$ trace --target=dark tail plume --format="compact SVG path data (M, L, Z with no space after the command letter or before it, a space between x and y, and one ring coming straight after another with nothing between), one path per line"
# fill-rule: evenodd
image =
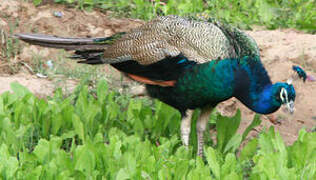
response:
M34 34L18 33L20 34L15 34L14 37L31 44L42 46L44 47L57 48L68 50L87 51L93 50L94 51L99 51L103 50L110 44L120 37L126 33L118 33L112 36L103 38L71 38L61 37L49 35L38 34Z
M37 45L45 47L62 49L69 50L75 50L74 55L69 58L76 59L80 59L82 60L77 62L79 63L92 64L96 64L111 63L111 61L107 61L102 58L104 50L111 44L121 37L126 33L122 32L123 33L117 33L109 37L99 38L73 38L59 37L50 35L36 34L27 34L23 33L15 34L14 37L26 42L30 44Z

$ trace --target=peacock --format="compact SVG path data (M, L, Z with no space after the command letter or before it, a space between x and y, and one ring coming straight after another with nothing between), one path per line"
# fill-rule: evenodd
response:
M291 113L294 111L295 91L291 81L272 83L268 74L260 59L259 49L254 39L238 29L226 23L222 23L214 19L203 19L170 15L156 18L130 31L117 33L109 37L99 38L67 38L37 34L15 34L16 37L31 44L74 51L72 58L81 63L94 65L99 64L109 64L130 78L145 85L148 96L156 98L178 110L182 116L181 127L181 136L183 145L188 147L191 128L191 119L193 110L199 108L201 112L196 124L198 145L197 154L202 157L204 143L203 136L211 111L219 103L234 97L254 112L261 114L268 114L277 111L281 105L285 105Z

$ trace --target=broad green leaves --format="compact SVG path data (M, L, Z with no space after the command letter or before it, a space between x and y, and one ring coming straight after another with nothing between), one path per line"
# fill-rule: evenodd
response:
M0 174L1 179L228 179L241 179L245 178L254 179L315 179L316 150L315 133L309 133L304 130L301 131L298 139L292 146L285 146L279 134L272 129L266 132L261 133L258 138L253 138L240 150L240 145L245 139L250 130L260 124L260 119L257 115L242 135L236 133L242 119L239 110L233 118L226 117L213 113L210 118L210 122L216 125L217 133L217 141L205 147L205 162L192 152L192 147L188 150L181 145L179 129L180 129L180 114L168 106L158 101L154 101L151 106L147 100L134 99L109 91L105 81L99 81L96 90L96 97L94 97L86 86L82 85L70 97L64 97L59 89L52 98L48 96L47 100L37 98L21 85L17 84L12 84L13 93L5 93L0 96ZM195 112L195 118L199 113ZM195 144L192 138L191 144Z
M237 149L241 140L241 138L239 134L236 134L238 128L241 120L241 114L239 110L238 111L234 117L230 118L219 115L217 121L216 120L217 136L217 149L222 152L228 152L231 148L236 149L236 142L237 144Z
M5 179L12 179L16 176L14 176L19 167L18 161L16 158L16 157L10 155L9 150L6 144L2 144L0 147L0 177L4 178Z
M241 119L241 114L239 109L235 115L235 116L231 117L231 118L219 115L217 115L216 125L217 133L217 144L216 149L222 153L223 153L225 154L229 152L233 153L237 153L236 152L240 146L240 145L245 139L250 131L261 123L260 116L256 115L251 123L246 129L243 133L242 135L238 134L237 131L239 127Z

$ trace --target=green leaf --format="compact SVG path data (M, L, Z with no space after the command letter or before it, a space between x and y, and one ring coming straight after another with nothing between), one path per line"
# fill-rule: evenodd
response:
M48 141L44 139L41 139L36 147L35 147L34 151L33 151L36 156L41 163L45 163L44 162L49 160L50 147L49 147L50 145Z
M236 171L237 161L235 155L231 153L228 153L225 158L225 161L221 168L221 177L225 177L230 174Z
M175 176L181 178L179 179L184 179L187 175L187 173L189 169L189 162L185 160L179 160L175 167Z
M127 113L127 117L129 121L133 122L135 118L137 118L142 107L142 103L139 101L138 101L131 99L128 107Z
M3 114L5 114L5 108L3 100L3 99L0 95L0 115Z
M19 162L18 161L16 158L10 155L8 147L6 144L2 144L0 148L0 160L1 164L0 165L0 176L2 173L2 176L7 178L10 179L14 179L14 175L18 169Z
M81 139L84 141L85 141L84 128L84 126L79 117L75 114L73 116L72 123L74 127L76 133L79 137Z
M258 139L254 138L255 139L250 140L245 147L241 150L240 157L240 161L245 161L243 160L251 159L255 154L257 149L258 143Z
M238 110L235 115L235 116L230 118L219 115L216 123L217 135L217 148L220 152L224 152L225 151L225 147L227 146L229 141L234 137L237 131L240 124L241 119L241 115L240 110ZM231 147L236 146L235 143L239 143L238 142L239 137L235 137L234 140L231 141L229 145ZM230 148L226 148L227 150Z
M121 168L118 173L116 177L116 180L121 180L130 179L131 178L127 172L128 171L124 168Z
M272 153L274 152L274 148L273 144L272 139L276 138L275 137L274 127L272 126L271 126L268 132L269 133L266 133L260 134L259 138L259 142L258 140L260 147L260 152L267 153Z
M75 170L81 171L83 173L88 175L88 176L92 174L95 169L96 161L95 153L91 147L91 145L90 145L84 144L86 145L78 146L78 147L75 151L74 157L75 161Z
M14 93L19 97L23 97L27 94L30 94L30 92L27 88L16 82L12 82L10 85L11 88Z
M304 129L300 130L298 140L288 147L289 163L289 167L295 168L301 172L304 176L309 177L316 176L315 168L311 168L315 165L316 161L315 152L316 154L316 144L315 140L316 138L316 134L315 132L311 133L306 132L306 131L307 130ZM310 171L306 170L309 169L314 169Z
M246 129L242 135L242 141L244 141L247 136L252 129L260 125L261 123L260 115L256 114L252 122L251 123Z
M232 172L227 175L225 175L223 179L226 180L240 180L244 179L239 176L238 175L236 172Z
M33 0L33 4L36 6L40 4L42 1L43 0Z
M238 148L240 145L242 141L242 139L241 135L237 134L235 134L227 143L225 147L223 152L226 153L231 152L235 152Z
M43 171L43 166L39 165L32 169L30 169L30 172L26 173L26 172L24 173L21 179L25 179L24 178L28 180L39 179L40 179L41 174Z
M99 81L97 85L97 95L99 103L100 104L101 104L105 103L107 94L108 92L108 86L105 80L103 80L103 79Z
M208 165L210 168L212 172L217 179L220 179L220 165L217 159L217 155L215 151L212 147L208 147L205 151L206 161L207 159Z

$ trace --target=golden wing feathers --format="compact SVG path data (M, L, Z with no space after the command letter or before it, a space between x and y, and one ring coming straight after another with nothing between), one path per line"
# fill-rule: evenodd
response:
M189 19L176 16L167 16L163 17L159 17L138 28L134 29L115 42L109 47L104 50L104 58L130 57L132 59L142 64L152 64L168 56L175 56L182 52L184 56L185 56L200 63L208 61L212 59L221 59L234 56L234 49L230 46L230 42L222 31L218 27L211 23L206 22L189 20Z

